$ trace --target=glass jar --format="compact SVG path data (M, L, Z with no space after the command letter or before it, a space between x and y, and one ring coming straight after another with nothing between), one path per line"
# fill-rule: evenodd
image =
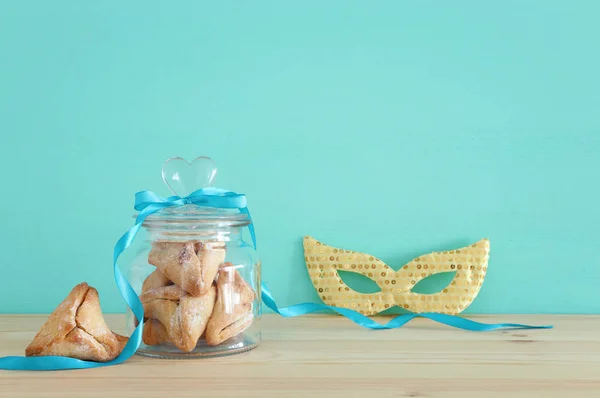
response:
M165 358L182 358L216 356L240 353L257 347L261 338L259 322L261 316L260 295L260 262L254 248L242 238L244 228L250 224L249 217L234 210L203 207L193 204L178 207L166 208L146 218L134 243L133 258L127 262L128 279L143 303L145 316L142 343L138 351L142 355ZM128 327L131 333L136 325L135 317L129 312Z

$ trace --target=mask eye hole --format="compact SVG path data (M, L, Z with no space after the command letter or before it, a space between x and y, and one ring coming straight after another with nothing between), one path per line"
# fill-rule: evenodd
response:
M369 294L381 292L380 288L373 280L368 277L358 273L341 270L338 270L338 273L343 282L350 288L354 290L359 293Z
M445 288L449 285L456 274L456 272L442 272L440 273L434 274L424 278L415 285L411 290L411 292L421 294L433 294L441 292Z

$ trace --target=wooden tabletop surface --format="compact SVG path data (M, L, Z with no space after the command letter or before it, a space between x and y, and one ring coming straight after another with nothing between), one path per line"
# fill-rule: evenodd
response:
M0 397L193 397L303 397L421 397L450 398L543 397L547 398L600 397L600 316L529 316L525 315L475 316L470 318L486 322L514 322L555 325L553 330L518 330L478 333L455 330L420 318L399 330L367 331L340 317L318 315L287 319L267 314L262 321L263 341L260 347L250 352L229 357L194 360L159 360L135 356L121 365L95 369L49 372L0 371ZM22 355L25 347L45 320L45 316L19 315L0 315L0 355ZM107 322L118 331L123 321L120 315L107 315Z

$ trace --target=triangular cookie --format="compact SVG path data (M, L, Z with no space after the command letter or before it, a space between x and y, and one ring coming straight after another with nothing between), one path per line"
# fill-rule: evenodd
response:
M217 284L217 299L213 313L208 324L205 337L208 345L217 345L226 340L239 334L248 328L251 324L253 320L253 315L252 304L256 296L255 292L241 276L237 270L231 266L221 268L218 275Z
M150 290L152 291L141 296L144 307L145 316L160 322L166 331L169 341L184 352L189 352L194 349L200 337L205 331L216 300L216 289L213 284L205 295L198 297L191 296L182 291L176 285ZM146 335L145 344L154 345L149 342L157 341L164 342L164 333L154 324L143 331Z
M126 337L115 335L105 323L100 306L98 292L86 283L81 283L73 288L70 293L54 311L26 349L26 356L63 356L93 361L104 362L109 361L118 356L126 342Z
M193 296L200 296L206 294L210 288L218 271L219 266L224 260L226 253L225 249L223 245L214 244L191 241L186 242L166 241L154 241L148 257L148 262L158 268L168 280L172 281Z

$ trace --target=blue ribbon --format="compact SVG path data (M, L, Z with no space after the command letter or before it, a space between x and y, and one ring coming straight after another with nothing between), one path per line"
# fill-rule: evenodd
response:
M261 290L262 300L265 305L276 313L287 318L299 316L315 312L326 311L332 311L345 317L362 327L376 330L400 328L410 321L415 318L425 318L445 325L464 330L480 332L485 331L490 331L498 329L548 329L553 326L534 326L530 325L509 323L487 324L473 321L457 316L431 312L423 313L412 313L399 315L393 318L385 324L381 324L364 315L353 310L325 305L316 303L303 303L283 308L279 308L266 285L263 282Z
M143 306L138 296L119 269L117 259L131 244L146 218L164 208L189 204L219 208L237 209L243 214L247 214L250 221L248 226L254 248L256 248L256 237L254 228L244 195L216 188L202 188L185 197L173 196L164 198L150 191L144 191L136 193L134 208L139 211L135 223L117 242L114 249L113 270L118 290L139 322L120 355L112 361L102 363L58 356L30 357L12 356L0 358L0 369L9 370L61 370L95 368L119 364L130 358L140 346L144 315ZM437 313L404 314L397 316L383 325L353 310L312 303L303 303L279 309L265 283L261 287L262 299L265 305L276 313L286 318L299 316L320 311L333 311L368 329L390 329L402 327L411 320L418 317L426 318L445 325L469 331L489 331L503 328L534 329L552 328L552 326L534 326L508 323L484 324L455 316Z

